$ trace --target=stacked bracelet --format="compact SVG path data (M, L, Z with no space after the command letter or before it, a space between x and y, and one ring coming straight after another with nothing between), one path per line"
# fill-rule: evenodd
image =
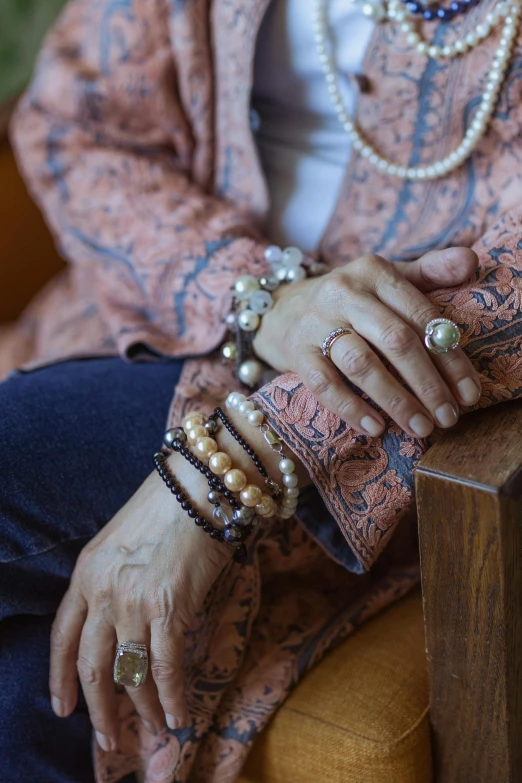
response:
M283 481L282 497L277 515L283 519L291 517L297 508L300 491L298 485L298 479L295 473L295 463L289 457L285 456L283 443L276 432L266 423L264 414L257 408L253 402L242 394L237 392L233 392L227 396L226 407L236 411L247 420L251 426L259 429L265 440L280 457L279 466Z
M167 463L168 454L161 451L154 454L154 464L159 474L165 483L187 514L194 522L198 526L212 538L215 540L229 544L235 548L234 559L239 562L244 562L247 552L243 539L242 530L239 535L233 535L228 533L227 529L221 530L215 527L202 515L198 511L186 495L174 474L171 470Z
M247 386L253 388L260 382L264 369L263 363L254 356L253 343L255 334L260 325L262 316L273 307L273 299L271 295L282 283L294 283L303 280L308 274L313 275L321 274L326 270L322 263L313 263L305 268L303 254L297 247L288 247L284 250L277 246L273 245L265 249L264 259L270 263L271 273L258 279L250 275L243 275L235 282L232 309L226 320L229 330L226 341L221 348L222 355L225 361L234 362L236 377Z

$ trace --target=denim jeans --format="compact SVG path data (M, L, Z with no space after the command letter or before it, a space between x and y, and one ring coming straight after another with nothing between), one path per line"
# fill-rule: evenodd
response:
M26 374L17 375L0 384L0 780L12 783L93 783L92 732L83 695L74 714L65 720L55 717L51 710L48 690L49 638L52 621L81 549L116 512L138 488L152 468L152 455L161 443L171 398L181 370L182 361L131 365L113 358L67 362Z

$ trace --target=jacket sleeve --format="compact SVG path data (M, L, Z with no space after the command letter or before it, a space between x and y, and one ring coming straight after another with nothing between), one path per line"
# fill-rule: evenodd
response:
M349 426L316 402L295 374L287 373L262 388L253 398L283 439L307 467L328 513L311 513L307 503L303 503L298 515L303 523L331 554L351 570L360 571L370 568L389 540L398 521L413 499L415 465L429 445L429 441L410 438L388 417L384 435L372 439L357 435ZM482 377L483 392L477 407L485 407L522 396L522 245L520 241L522 213L519 209L505 214L474 246L481 262L475 281L466 286L434 292L430 297L442 314L459 324L462 332L462 345Z
M223 319L230 307L230 286L240 273L262 274L265 270L263 251L266 245L250 218L227 202L206 193L212 165L212 76L207 52L202 46L196 68L178 84L179 68L187 67L181 51L176 62L170 36L183 37L184 31L174 31L164 0L131 0L117 3L112 0L72 0L47 38L31 85L16 111L12 128L13 145L30 190L41 208L66 259L83 268L95 305L122 354L129 353L145 322L152 349L170 355L206 353L220 343L224 330Z

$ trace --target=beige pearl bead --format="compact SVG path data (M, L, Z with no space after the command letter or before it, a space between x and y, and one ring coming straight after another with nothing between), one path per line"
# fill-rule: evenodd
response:
M213 438L207 437L202 437L197 440L196 446L196 451L198 456L204 459L210 459L211 456L217 452L218 447L216 442Z
M203 425L205 422L205 417L199 413L193 412L186 416L183 421L183 428L188 435L188 431L196 426Z
M274 506L274 502L272 498L267 494L263 494L260 502L256 505L255 509L257 514L262 516L269 512Z
M239 469L232 469L227 472L224 477L224 482L227 488L234 492L239 492L246 486L247 480L245 473Z
M244 488L240 493L240 499L243 504L248 507L253 507L260 503L262 499L263 494L260 488L255 485L251 484L247 484Z
M259 426L263 423L265 418L263 413L259 410L255 410L251 411L248 415L247 419L250 425L255 426Z
M205 429L202 425L198 424L190 429L186 432L188 441L191 445L195 445L200 438L204 437L208 434Z
M209 461L209 466L213 473L217 475L223 475L229 471L232 465L232 461L229 455L223 452L215 452L211 457Z

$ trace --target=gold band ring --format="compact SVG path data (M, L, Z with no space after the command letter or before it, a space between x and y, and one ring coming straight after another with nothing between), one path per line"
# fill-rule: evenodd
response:
M145 681L148 670L148 652L146 646L142 644L125 641L118 646L115 657L114 664L113 678L115 683L129 687L140 687Z
M338 328L330 332L326 337L322 344L322 353L326 358L331 359L330 353L333 345L338 338L345 335L354 334L355 332L352 326L347 326Z

